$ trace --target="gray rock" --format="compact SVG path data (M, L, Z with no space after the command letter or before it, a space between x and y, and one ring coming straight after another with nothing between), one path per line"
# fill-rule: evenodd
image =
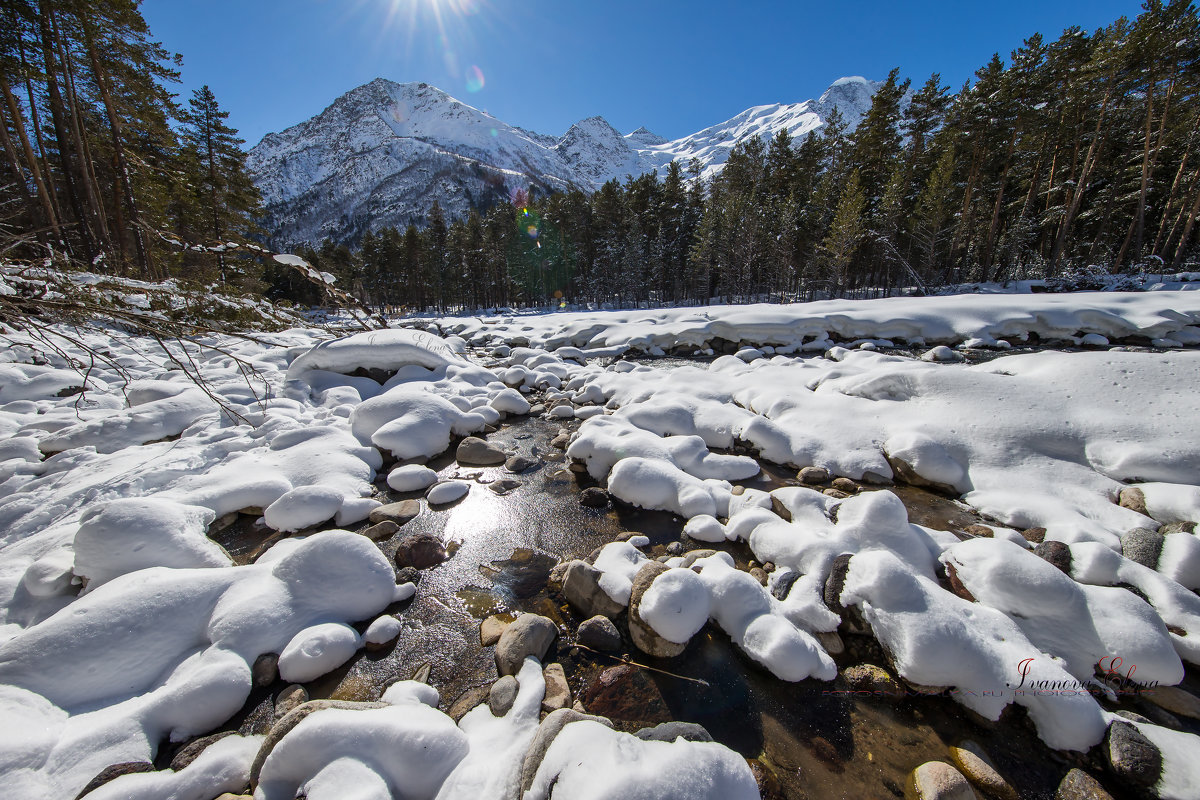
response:
M1159 528L1159 532L1165 535L1177 533L1191 533L1195 532L1196 526L1196 522L1184 521L1182 522L1174 522L1168 523Z
M597 615L581 623L578 629L576 639L578 643L592 649L607 652L619 651L622 646L621 636L616 626L611 620L604 616Z
M824 587L823 598L826 605L836 613L840 614L845 610L840 601L841 592L843 590L852 554L841 554L835 558Z
M658 576L670 570L667 566L656 561L650 561L643 564L634 577L629 609L628 626L632 641L639 650L652 656L662 658L670 658L680 655L686 648L686 643L680 644L665 639L652 629L648 623L643 620L639 612L641 598Z
M589 617L599 615L611 618L624 611L624 606L612 599L599 585L601 572L585 562L576 560L571 562L566 571L563 582L563 592L571 606L585 616Z
M278 676L277 668L279 656L273 653L266 653L257 657L252 668L252 678L254 687L263 688L269 686L274 683Z
M381 506L371 511L368 520L372 525L387 521L391 521L401 526L420 514L421 507L420 502L414 499L410 499Z
M930 761L919 766L910 774L905 794L906 800L977 800L969 782L960 772L950 765L939 761Z
M637 731L635 735L640 739L650 741L674 742L679 738L693 742L710 742L714 741L708 731L700 724L678 721L670 721L653 727L643 728Z
M1133 724L1122 721L1114 721L1109 727L1103 749L1108 764L1114 774L1132 784L1143 786L1151 786L1160 779L1162 766L1162 756L1156 745L1137 729Z
M276 720L283 718L293 710L309 700L308 691L302 686L295 683L284 688L276 697L274 716Z
M816 466L809 466L801 469L797 476L800 481L805 484L819 484L827 482L830 476L827 468Z
M507 471L514 473L521 473L531 469L539 465L539 462L535 460L522 455L514 455L505 461L504 466Z
M547 651L558 634L558 629L552 621L545 617L534 614L523 614L506 628L497 643L494 654L499 675L515 675L520 669L526 657L532 655L540 661L544 659Z
M420 572L414 567L409 566L398 569L396 573L396 584L411 583L415 585L419 584L421 577Z
M1187 717L1194 719L1200 719L1200 699L1195 695L1176 686L1158 686L1153 689L1142 693L1143 697L1158 706L1176 715Z
M571 703L571 692L562 665L558 663L553 663L546 666L543 672L545 683L545 691L541 706L542 712L552 712L556 710L569 707Z
M845 477L839 477L832 480L831 487L848 494L857 494L860 488L857 483L850 479Z
M490 692L490 686L486 684L469 688L458 696L450 706L446 713L457 723L467 712L483 703L487 702Z
M1140 488L1134 487L1124 487L1120 492L1118 502L1120 506L1129 509L1145 516L1150 516L1146 506L1144 493Z
M545 405L540 403L531 406L529 413L530 416L539 416L545 412Z
M563 584L567 570L571 562L565 561L557 563L551 570L548 577L548 583L555 584L559 586Z
M789 569L787 572L783 572L773 583L770 588L772 596L779 601L785 601L793 585L800 577L800 573Z
M1058 541L1051 540L1040 543L1034 550L1035 555L1039 556L1066 574L1070 576L1071 558L1071 551L1067 545Z
M528 792L545 755L555 738L567 724L584 720L594 721L612 728L612 723L604 718L582 713L573 709L563 708L550 713L540 724L527 750L521 766L521 795Z
M698 559L706 558L716 554L717 550L713 549L706 548L689 551L684 556L683 567L690 568Z
M1058 786L1053 800L1113 800L1113 798L1094 777L1078 768L1072 768L1064 777Z
M755 578L764 588L768 582L768 574L760 567L751 567L748 571L751 577Z
M1157 568L1164 541L1164 535L1147 528L1139 527L1126 532L1121 538L1121 544L1122 556L1152 569Z
M609 493L600 487L590 487L583 490L580 495L579 500L580 505L591 508L601 508L606 507L609 503Z
M504 675L491 685L487 701L489 708L494 716L501 717L508 713L515 701L519 688L519 683L513 675Z
M76 795L77 799L82 797L99 788L105 784L123 775L129 774L155 771L154 764L147 762L124 762L108 766L99 773Z
M504 451L482 439L477 437L470 436L463 439L459 444L456 450L456 459L460 464L469 465L486 466L502 464L507 460L508 456Z
M681 542L676 541L674 542L670 542L666 547L666 554L673 556L679 556L685 551Z
M488 484L488 488L494 493L498 495L503 496L522 486L522 482L507 478L501 478Z
M170 763L170 769L177 772L185 768L190 764L208 747L217 741L234 734L234 731L224 731L195 739L183 747L175 754Z
M305 701L276 722L266 736L251 766L251 786L256 788L263 763L280 740L304 719L311 714L321 710L331 708L351 710L366 710L392 707L386 702L360 702L323 699Z
M361 530L360 534L374 541L380 541L390 538L400 529L400 525L396 522L392 520L385 520Z

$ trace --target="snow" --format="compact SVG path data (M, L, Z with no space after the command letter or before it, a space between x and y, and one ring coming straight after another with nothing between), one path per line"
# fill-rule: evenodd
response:
M344 496L337 490L326 486L301 486L286 492L265 509L264 518L267 526L275 530L293 532L302 530L333 518L341 508Z
M435 471L419 464L397 466L389 472L387 478L387 483L390 488L398 492L422 491L437 481L438 477Z
M657 576L642 596L639 607L639 614L654 631L668 641L681 644L687 643L707 622L710 609L710 599L706 586L699 576L687 569L673 569Z
M342 665L356 652L360 644L359 634L348 625L337 623L323 623L303 630L297 633L280 653L278 667L281 678L291 683L306 683L319 677Z
M643 563L648 559L630 542L614 542L605 545L597 556L593 566L602 573L598 584L610 598L621 605L627 606L630 601L633 579Z
M87 795L94 800L210 800L218 792L239 792L249 780L251 764L263 741L263 736L240 736L235 734L223 738L209 746L186 767L178 772L167 770L156 772L127 774L107 783Z
M469 492L470 484L464 481L449 480L435 485L427 492L426 497L431 505L445 504L454 502L462 498Z

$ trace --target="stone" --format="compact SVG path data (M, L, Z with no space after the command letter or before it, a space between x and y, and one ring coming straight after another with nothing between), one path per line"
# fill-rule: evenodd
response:
M734 496L740 496L744 494L746 487L742 485L735 485L731 490L731 494Z
M1044 527L1032 527L1021 532L1023 537L1029 542L1035 544L1041 544L1045 539L1047 531Z
M994 530L987 526L979 524L972 524L962 528L963 532L977 538L994 538Z
M576 640L579 644L598 651L607 652L614 652L622 649L622 641L620 633L615 624L605 616L598 615L590 618L581 623L577 631Z
M551 663L544 668L543 675L545 682L545 691L541 706L542 711L550 712L569 707L571 703L571 692L562 665L558 663Z
M610 501L608 492L601 488L597 487L590 487L583 490L580 495L579 500L580 505L591 508L602 508L607 506Z
M817 631L813 635L830 656L837 657L846 651L845 644L837 631L831 631L827 632Z
M678 556L683 554L684 550L683 543L676 541L667 544L666 549L666 554L673 556Z
M697 560L710 557L716 554L717 550L705 548L689 551L684 556L683 566L687 568L691 568Z
M556 564L550 571L548 578L548 583L554 584L561 587L565 578L566 572L571 562L565 561Z
M503 496L522 486L521 482L512 479L502 478L488 483L488 488L494 493L500 496Z
M849 564L852 554L840 554L834 560L824 587L823 598L826 605L836 613L841 614L845 610L840 601L840 596L845 584L846 577L849 568Z
M766 572L760 567L753 567L748 570L749 575L757 580L764 588L768 582L768 577Z
M1176 686L1159 686L1141 693L1143 697L1158 706L1176 715L1187 717L1194 719L1200 719L1200 698Z
M930 761L921 765L910 773L905 792L905 800L973 800L977 797L966 778L951 765L938 761Z
M175 754L170 763L170 769L177 772L183 769L193 762L205 749L217 741L234 734L234 731L224 731L194 739L182 748Z
M430 533L419 533L405 538L399 543L395 555L395 563L401 567L412 567L419 570L435 566L445 561L449 556L440 538Z
M521 473L531 469L539 465L538 461L522 455L515 455L510 457L503 463L506 470L515 474Z
M455 457L459 464L481 466L489 466L503 464L507 460L508 456L504 451L480 438L471 435L461 440L456 450Z
M1113 721L1109 727L1104 744L1103 751L1108 764L1114 774L1132 784L1140 786L1152 786L1160 779L1162 766L1162 755L1156 746L1132 724L1122 721Z
M608 719L565 708L551 713L541 721L526 751L520 770L521 796L528 792L545 755L555 738L567 724L585 720L597 722L611 728L612 724Z
M530 411L528 412L530 416L539 416L545 412L545 405L540 403L531 406Z
M391 521L401 526L420 514L421 506L420 501L413 499L383 505L371 511L367 520L373 525L386 521Z
M686 643L681 644L669 641L655 632L639 613L640 599L658 576L670 570L666 565L653 560L643 564L635 575L633 581L629 608L628 625L631 638L635 646L644 653L659 658L670 658L680 655L686 648Z
M898 481L903 483L928 489L928 490L951 497L958 497L960 493L954 486L929 479L921 475L906 461L900 457L889 453L885 450L883 454Z
M470 710L487 701L490 693L490 685L485 684L468 689L458 696L448 709L447 713L456 723Z
M710 742L714 741L711 735L703 726L696 723L677 721L671 721L651 727L643 728L637 731L635 735L640 739L650 741L674 742L679 738L693 742Z
M414 567L409 566L398 569L396 575L396 584L411 583L415 585L419 584L421 577L420 572Z
M600 587L599 580L602 573L586 562L577 560L571 562L566 571L563 582L563 592L571 606L585 616L589 617L599 615L612 618L624 611L624 606L614 600Z
M519 688L519 683L513 675L504 675L491 685L487 701L489 708L494 716L501 717L508 713L515 701Z
M773 597L781 602L785 600L790 592L792 587L797 580L801 577L799 572L789 570L776 579L770 590Z
M842 675L851 690L876 693L881 697L898 700L904 697L905 691L895 679L887 671L880 667L872 664L859 664L847 668L843 671Z
M986 796L1000 800L1019 800L1019 794L999 773L991 759L979 744L971 740L965 740L949 748L949 753L955 765L966 778Z
M304 702L276 721L266 736L251 766L250 775L252 787L256 787L261 769L267 757L280 740L309 715L318 711L330 708L350 710L364 710L393 707L389 704L382 702L363 702L326 699L318 699Z
M656 685L637 667L627 664L607 668L589 684L583 693L581 700L588 711L611 719L657 723L671 721L672 717L666 703Z
M1130 530L1121 537L1121 552L1124 557L1150 568L1156 570L1164 541L1164 535L1147 528L1139 527Z
M777 776L757 759L748 759L747 761L756 782L761 800L786 800L787 796Z
M79 793L76 798L82 797L97 789L107 783L123 775L130 774L156 771L153 763L133 761L114 764L106 767L91 780Z
M1072 768L1063 778L1059 784L1053 800L1113 800L1113 798L1094 777L1078 768Z
M858 493L860 487L852 480L845 477L838 477L833 480L831 484L832 488L846 493L848 495Z
M1196 528L1196 523L1188 521L1178 521L1165 524L1159 528L1159 532L1164 535L1179 533L1194 533Z
M976 599L966 586L961 581L958 577L955 566L950 563L945 563L945 569L950 589L955 595L970 602L975 602Z
M1070 576L1071 552L1067 545L1059 541L1049 540L1037 545L1034 551L1035 555L1039 556L1066 574Z
M549 619L539 615L526 613L520 616L505 629L497 643L494 653L497 669L500 675L514 675L518 673L526 657L532 655L541 662L558 633L558 627Z
M479 633L480 641L482 646L486 647L494 645L498 642L505 629L511 624L511 622L497 615L492 615L481 621Z
M1121 507L1129 509L1145 516L1150 516L1146 506L1144 493L1140 488L1129 486L1123 488L1119 494L1118 503Z
M550 441L550 446L561 450L565 450L569 444L569 440L570 438L568 434L559 434Z
M844 499L850 497L850 494L840 490L832 488L827 488L822 491L825 495L835 499Z
M278 676L277 668L279 656L274 653L266 653L257 657L252 668L252 677L253 685L258 688L264 688L274 683Z
M799 470L797 477L803 484L819 484L827 482L831 476L826 468L817 466L808 466Z
M382 541L390 538L400 529L400 525L396 522L391 520L385 520L363 529L360 534L374 541Z
M309 700L308 692L302 685L292 684L283 689L275 698L275 719L281 719L297 707Z

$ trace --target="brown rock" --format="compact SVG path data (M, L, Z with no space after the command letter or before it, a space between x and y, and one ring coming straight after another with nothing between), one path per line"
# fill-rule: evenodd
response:
M480 438L472 436L468 436L461 440L456 450L456 459L459 464L481 466L487 466L503 464L507 460L508 456L504 451Z
M1200 698L1176 686L1159 686L1141 693L1143 697L1160 707L1176 715L1187 717L1194 719L1200 719Z
M177 772L185 768L211 745L228 736L233 735L234 731L224 731L195 739L183 747L175 754L170 763L170 769Z
M1019 800L1018 793L999 773L991 759L979 744L970 740L966 740L949 748L949 753L956 766L971 783L989 797L999 800Z
M797 477L803 484L819 484L827 482L830 476L827 468L816 466L809 466L799 470Z
M467 712L488 700L490 693L491 685L485 684L468 689L458 696L448 709L447 714L457 723Z
M686 649L686 643L682 644L669 641L658 634L642 618L639 611L641 598L658 576L671 570L666 565L656 561L649 561L642 565L634 577L629 607L628 624L631 637L635 646L643 652L655 657L666 658L678 656Z
M446 560L449 556L440 538L432 534L426 533L418 533L402 540L396 550L395 559L397 566L423 569L435 566Z
M670 721L671 715L664 699L654 683L637 667L628 664L611 667L603 671L583 692L582 703L588 711L611 719L659 723Z
M838 477L833 480L831 484L831 488L850 494L856 494L860 488L857 483L850 479L845 477Z
M1113 798L1094 777L1080 769L1074 767L1063 778L1059 785L1054 796L1054 800L1113 800Z
M400 529L400 524L392 520L385 520L361 530L360 534L374 541L381 541L390 538Z
M541 706L543 712L550 712L571 706L571 694L562 665L556 662L546 666L543 672L546 687Z
M963 527L962 531L974 537L981 538L994 538L994 533L993 529L984 525L974 524Z
M303 686L296 684L288 686L277 695L275 702L275 719L281 719L297 707L309 700L308 692Z
M823 494L824 494L835 499L843 499L848 498L850 494L834 488L828 488L823 490Z
M480 640L482 646L486 647L494 645L498 642L505 629L512 622L497 615L491 615L482 621L479 632Z
M123 775L136 773L156 771L154 765L148 762L123 762L108 766L95 776L79 793L76 798L82 797L111 781Z
M278 676L277 666L279 655L274 653L266 653L257 657L252 668L252 678L254 687L263 688L269 686L274 683Z
M1140 488L1130 486L1123 488L1120 492L1118 500L1118 504L1122 507L1126 508L1146 516L1150 516L1147 509L1144 493Z
M766 586L768 582L767 572L760 567L753 567L748 570L748 574L756 580L763 586Z
M1029 542L1035 544L1041 544L1045 539L1047 531L1044 527L1033 527L1022 531L1023 537Z
M1039 544L1033 552L1066 574L1070 576L1071 552L1067 545L1058 541L1050 540Z
M975 602L976 600L973 595L958 577L954 565L950 563L945 563L946 571L951 590L954 594L962 598L971 602Z
M494 655L499 675L517 675L527 656L532 656L542 662L550 646L558 634L558 628L549 618L535 614L527 613L520 616L505 628L495 648Z
M849 667L844 670L842 675L851 690L858 692L863 691L876 693L881 697L898 700L903 698L905 694L903 687L884 669L872 664L862 664Z
M579 500L580 505L590 508L601 508L606 507L609 503L609 493L600 487L590 487L583 490L580 495Z
M413 499L402 501L381 506L371 511L368 520L372 525L387 521L391 521L399 525L403 525L419 514L421 509L420 501Z

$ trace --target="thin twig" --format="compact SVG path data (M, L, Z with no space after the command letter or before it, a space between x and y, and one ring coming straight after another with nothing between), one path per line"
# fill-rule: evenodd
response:
M576 642L573 646L583 649L601 656L610 658L619 662L679 679L699 684L711 688L711 684L705 680L682 675L634 661L625 655L617 656L602 652Z

